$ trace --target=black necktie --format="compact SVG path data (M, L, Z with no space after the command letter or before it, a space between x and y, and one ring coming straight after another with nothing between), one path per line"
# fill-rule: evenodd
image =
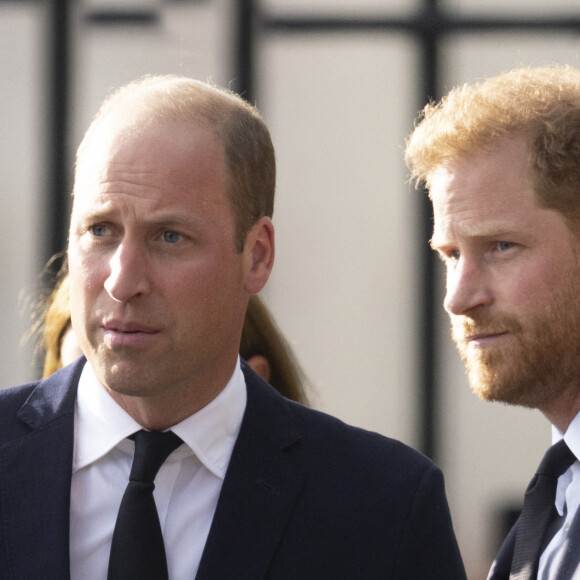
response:
M510 580L527 580L536 578L541 549L546 531L552 519L558 516L555 507L555 496L558 478L576 459L562 439L547 451L534 477L526 490L522 512L518 524Z
M138 431L135 435L135 453L128 484L121 502L113 534L108 574L108 580L166 580L168 576L165 549L158 515L153 496L154 480L159 469L170 453L183 442L178 436L171 432Z

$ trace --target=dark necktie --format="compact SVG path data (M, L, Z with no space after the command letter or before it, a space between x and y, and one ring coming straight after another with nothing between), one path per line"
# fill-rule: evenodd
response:
M518 522L517 532L511 571L510 580L522 580L535 579L537 575L538 564L546 532L552 519L558 516L555 506L555 496L558 478L576 459L562 439L547 451L534 477L526 490L522 512Z
M159 518L153 496L154 480L159 469L171 452L183 442L178 436L171 432L138 431L135 435L135 453L128 484L121 502L113 534L108 574L108 580L167 580L168 576L165 550Z

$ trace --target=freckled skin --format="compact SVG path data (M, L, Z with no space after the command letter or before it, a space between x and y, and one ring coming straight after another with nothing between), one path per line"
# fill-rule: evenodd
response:
M226 181L221 148L209 130L155 124L136 137L111 122L93 135L77 166L69 248L72 323L82 348L100 380L118 402L143 425L162 429L182 420L212 400L225 385L234 369L248 297L265 285L273 260L273 230L269 220L263 217L249 233L242 253L236 251L234 240L234 218L226 196Z
M432 245L445 261L447 272L447 289L444 305L451 319L454 338L467 368L472 388L483 398L539 408L554 422L564 424L580 409L580 379L578 330L580 326L580 250L578 241L562 214L538 204L526 172L525 144L523 139L506 139L492 152L481 152L453 164L439 168L433 177L430 190L434 209L434 228Z

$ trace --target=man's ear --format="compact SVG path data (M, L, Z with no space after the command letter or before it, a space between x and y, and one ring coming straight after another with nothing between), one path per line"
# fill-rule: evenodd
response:
M274 231L274 227L270 218L266 217L261 217L253 226L247 235L243 251L244 255L245 283L245 288L248 293L253 294L257 294L265 285L270 275L273 265L275 252Z

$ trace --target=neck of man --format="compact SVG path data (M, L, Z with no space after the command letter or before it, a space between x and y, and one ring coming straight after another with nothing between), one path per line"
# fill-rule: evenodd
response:
M200 381L202 386L191 383L181 387L177 386L171 391L144 396L137 396L119 393L109 388L105 387L110 396L134 419L145 429L159 431L166 430L179 423L203 408L216 398L227 384L233 369L222 376L212 378L213 380Z
M564 434L573 420L580 410L580 379L573 382L555 399L541 406L539 409L554 426L563 434Z

